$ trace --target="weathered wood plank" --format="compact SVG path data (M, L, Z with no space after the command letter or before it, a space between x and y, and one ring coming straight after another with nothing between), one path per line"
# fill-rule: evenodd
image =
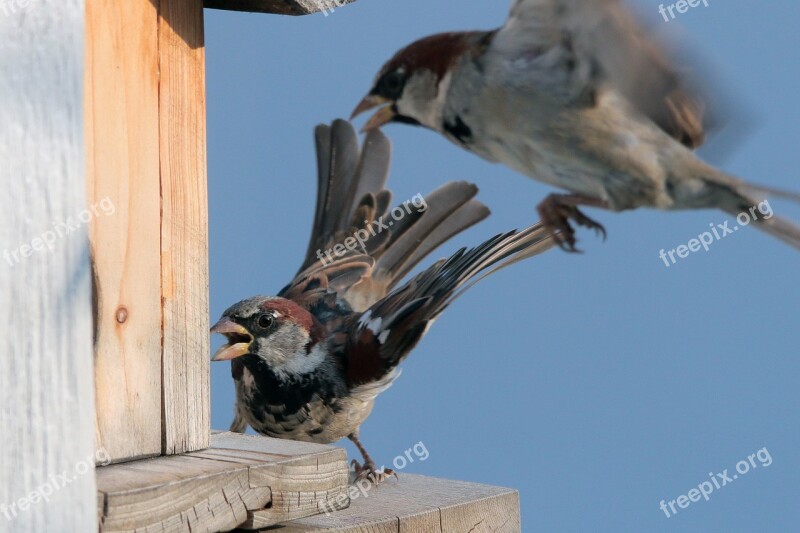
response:
M96 313L95 338L95 379L97 403L97 441L114 461L160 454L162 446L161 415L161 312L160 213L158 90L158 30L156 6L149 0L86 0L86 36L85 105L88 195L90 204L108 198L116 208L115 215L95 219L91 225L90 238L94 269Z
M224 450L227 457L235 457L250 461L253 454L269 454L275 458L272 463L259 465L250 469L250 482L252 486L269 486L272 491L271 504L266 508L249 512L247 521L238 526L244 529L258 529L289 520L318 514L329 508L345 508L349 500L347 496L348 472L341 469L341 460L346 464L346 454L341 448L328 447L324 452L317 444L264 438L255 436L228 433L214 436L214 448L208 452L218 454Z
M91 275L86 226L86 196L82 110L82 90L84 47L84 3L79 0L44 0L40 2L4 2L0 25L0 173L2 184L0 204L0 400L0 531L96 531L95 484L92 472L94 445L94 413L92 355ZM55 485L53 479L65 472L72 479L66 491Z
M344 450L327 446L227 433L212 435L210 449L177 456L160 457L104 467L97 469L98 490L102 497L100 530L105 532L144 529L148 531L217 531L228 530L240 525L261 527L312 514L347 501L348 468Z
M160 67L159 102L160 136L160 167L162 200L161 251L163 318L163 454L176 454L206 448L209 442L210 428L210 390L209 330L207 189L206 150L205 65L202 0L160 0L158 28Z
M226 10L269 13L288 15L305 15L324 11L330 12L356 0L205 0L205 7L210 8Z
M350 506L346 509L283 524L282 533L305 533L331 531L342 533L412 532L417 533L482 533L497 532L512 533L521 531L520 520L519 497L515 490L459 481L451 481L416 475L401 474L399 479L390 479L377 487L364 485L350 487Z

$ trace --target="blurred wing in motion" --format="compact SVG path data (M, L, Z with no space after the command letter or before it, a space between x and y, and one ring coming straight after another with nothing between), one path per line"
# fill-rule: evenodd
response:
M704 142L706 131L712 125L707 98L685 72L681 72L668 55L665 44L657 41L627 7L619 0L515 0L506 24L495 37L492 46L509 59L512 76L523 71L531 72L528 80L567 104L576 105L593 105L594 99L605 90L611 89L621 94L635 107L671 136L688 147L696 148Z

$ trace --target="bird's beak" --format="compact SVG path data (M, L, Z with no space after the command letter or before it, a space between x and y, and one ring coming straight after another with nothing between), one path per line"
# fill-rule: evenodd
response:
M230 360L247 354L254 339L247 329L226 317L222 317L210 330L211 333L217 333L225 335L229 342L219 348L212 357L212 361L219 361Z
M396 115L391 105L386 105L372 116L362 128L361 132L368 132L377 129L393 120ZM360 102L353 112L350 118L351 121L359 115L369 110L383 105L393 103L390 99L377 95L368 95Z

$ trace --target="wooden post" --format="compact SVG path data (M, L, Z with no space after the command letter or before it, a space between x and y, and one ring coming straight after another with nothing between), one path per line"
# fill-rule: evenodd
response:
M82 122L82 91L84 28L84 6L81 0L43 0L35 2L3 2L0 9L0 152L0 342L0 531L96 531L96 504L94 472L94 403L92 367L91 275L86 224L95 217L114 218L98 210L97 216L86 203Z
M160 0L159 27L159 56L160 74L159 93L161 197L161 258L163 317L162 359L163 403L162 453L170 455L208 448L210 432L210 342L209 335L207 195L205 85L205 63L202 0Z
M208 280L204 60L201 0L87 0L86 126L89 198L95 201L108 197L116 204L120 214L112 219L98 219L92 226L91 238L95 272L97 427L98 444L116 461L198 450L208 446L210 432Z

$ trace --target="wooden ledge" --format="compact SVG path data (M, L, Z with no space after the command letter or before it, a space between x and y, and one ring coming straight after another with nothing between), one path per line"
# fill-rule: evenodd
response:
M145 528L149 531L226 531L237 527L252 528L255 511L259 527L320 513L327 509L347 506L348 470L345 450L335 447L224 432L212 435L210 449L176 456L166 456L97 468L98 504L98 519L101 532L131 531Z
M204 0L204 7L216 9L252 12L257 12L290 15L305 15L325 11L330 11L356 0Z
M401 473L398 479L391 478L379 486L360 492L354 486L350 490L350 506L346 509L282 524L281 533L305 533L335 531L339 533L390 532L439 533L486 533L491 532L512 533L521 531L520 518L519 495L516 490L473 483L447 480Z
M391 478L377 487L365 482L348 487L349 475L345 450L330 446L224 432L212 434L210 449L176 456L165 456L97 468L99 532L137 531L204 532L228 531L235 528L254 529L278 526L282 533L305 533L331 531L346 533L413 531L423 533L503 532L511 533L520 531L519 495L515 490L467 482L452 481L401 473L399 479Z

